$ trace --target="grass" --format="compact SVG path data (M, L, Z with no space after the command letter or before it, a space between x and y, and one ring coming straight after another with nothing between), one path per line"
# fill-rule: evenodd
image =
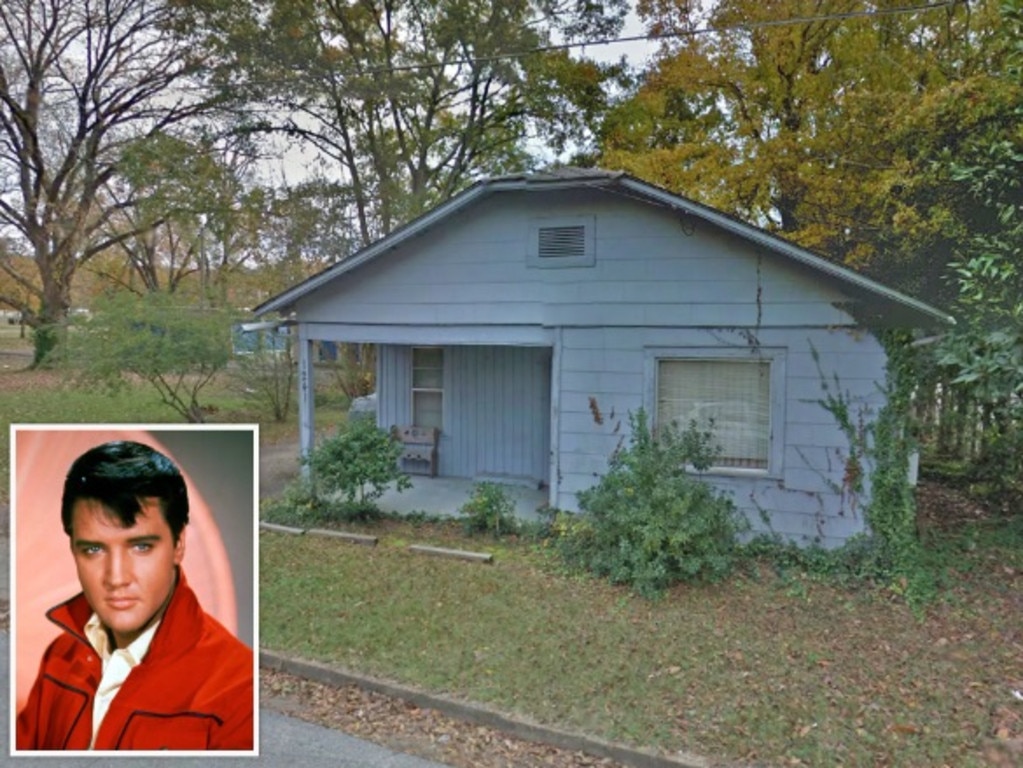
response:
M1022 737L1023 707L1011 693L1023 688L1023 526L975 527L931 541L931 552L951 586L919 616L892 593L881 590L844 590L792 571L780 576L765 567L712 587L679 587L657 602L642 601L626 591L560 572L543 549L526 543L463 538L457 527L384 521L359 530L381 534L382 544L372 550L325 538L261 534L261 642L265 647L493 705L535 719L642 746L691 751L720 758L786 765L911 766L999 764L999 745ZM113 396L66 387L59 372L20 370L9 355L0 357L0 500L7 500L8 422L180 422L146 387L131 388ZM405 547L412 542L494 551L494 566L411 555ZM209 393L217 421L254 421L256 416L224 381ZM262 424L262 442L295 438L295 416L285 425ZM324 395L316 419L322 425L344 406L334 395Z
M686 750L729 759L815 765L984 765L1001 721L1019 710L1011 689L1023 686L1023 634L1019 620L1023 533L1013 548L974 550L957 586L920 618L885 591L847 591L796 575L781 579L766 570L756 578L748 575L714 587L680 587L653 603L619 589L561 573L537 546L502 544L495 567L416 556L403 549L408 540L429 540L428 526L402 528L388 522L382 545L372 550L318 537L292 537L266 532L261 535L261 642L265 647L485 703L541 721L665 751ZM454 536L449 529L437 537L450 547ZM479 549L479 539L461 543Z
M22 338L20 325L13 325L9 324L6 319L0 318L0 350L30 350L29 341L29 333L26 329L25 338Z
M113 393L98 389L84 389L76 384L71 373L59 370L32 370L27 367L31 361L31 342L17 338L17 326L0 325L0 471L0 502L9 501L9 425L13 423L159 423L184 424L182 417L162 402L154 388L144 384L128 386ZM285 440L297 441L297 408L293 408L287 421L280 423L274 422L238 393L237 388L228 375L222 374L201 396L201 402L213 409L210 421L214 423L260 423L260 442L265 445ZM329 388L329 377L323 375L317 381L317 423L322 426L339 419L345 408L344 398Z

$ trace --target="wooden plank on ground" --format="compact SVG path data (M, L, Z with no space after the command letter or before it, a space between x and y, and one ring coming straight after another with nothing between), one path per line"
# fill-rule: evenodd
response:
M421 545L410 545L409 548L412 551L430 555L448 557L489 564L493 562L493 555L489 553L474 552Z
M369 546L375 546L378 542L378 538L374 536L326 529L311 529L306 532L311 535L319 535L343 539L352 543Z
M300 535L305 533L304 529L288 526L262 521L260 521L260 528L276 532L294 534Z

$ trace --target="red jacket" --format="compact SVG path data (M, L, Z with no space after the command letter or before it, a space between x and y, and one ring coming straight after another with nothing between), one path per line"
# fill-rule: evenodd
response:
M98 732L94 750L253 750L254 665L252 651L203 610L179 569L179 582L143 661L133 669L112 702ZM92 734L93 697L102 676L102 661L84 635L84 626L93 612L82 593L50 610L46 616L65 631L47 648L26 705L18 715L16 747L20 750L88 750Z

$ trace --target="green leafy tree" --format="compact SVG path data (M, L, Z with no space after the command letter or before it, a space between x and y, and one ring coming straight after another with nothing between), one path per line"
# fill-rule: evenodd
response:
M943 279L953 252L945 227L949 200L933 167L943 151L952 151L971 130L997 115L1005 116L1007 105L992 73L1006 54L996 0L908 12L895 3L864 4L847 0L723 0L711 4L682 0L646 0L637 6L651 33L678 35L667 39L633 95L612 110L600 129L602 161L778 232L804 246L875 275L940 304L952 298Z
M81 370L84 382L114 390L129 383L132 377L145 381L159 392L161 399L189 422L201 423L206 420L207 411L200 402L201 393L227 365L230 356L229 317L225 312L182 305L175 295L155 292L139 296L122 292L99 302L90 318L69 334L68 343L72 360Z
M1019 127L1023 121L1023 46L1019 43L1023 32L1023 5L1017 0L1009 0L1002 5L1003 28L1010 56L1000 75L1004 90L1015 89L1014 121L993 120L962 141L963 150L945 172L957 200L954 223L963 232L961 245L957 248L952 281L958 291L957 309L960 325L946 337L939 350L939 363L952 374L952 385L965 392L981 413L984 436L977 469L981 478L989 482L996 496L1023 494L1023 338L1023 134Z
M105 186L105 199L118 210L105 227L118 261L104 260L92 269L117 285L137 292L184 289L202 304L227 306L230 302L230 279L247 269L261 266L267 261L265 235L269 221L269 192L253 178L257 156L249 136L187 139L161 134L128 145L122 155L119 175Z

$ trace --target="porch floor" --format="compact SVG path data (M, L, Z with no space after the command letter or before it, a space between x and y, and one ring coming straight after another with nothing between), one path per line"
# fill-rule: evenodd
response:
M413 487L399 493L391 485L376 502L382 511L400 514L419 512L435 515L457 517L459 508L469 499L476 481L467 478L433 477L410 475ZM515 503L515 516L521 520L534 521L539 519L538 509L546 505L548 498L547 489L540 489L519 484L502 484Z

